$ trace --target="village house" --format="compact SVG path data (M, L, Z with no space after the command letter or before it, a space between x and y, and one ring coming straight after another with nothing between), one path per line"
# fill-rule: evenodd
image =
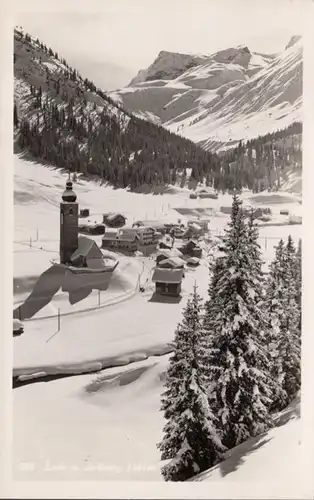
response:
M185 245L180 248L180 251L184 254L188 255L192 257L196 257L200 258L202 254L202 250L199 246L197 242L194 240L189 240Z
M103 223L107 226L114 228L120 228L124 226L126 222L126 217L119 213L105 213L107 214L103 214Z
M118 248L118 230L113 229L109 230L106 229L106 230L102 238L102 248L107 248L105 249L112 248L110 249Z
M210 219L202 218L203 219L198 218L196 219L192 219L188 221L187 226L189 227L193 226L192 227L196 225L200 227L204 232L208 231L208 227L210 222Z
M154 228L147 226L141 226L139 227L133 227L132 229L138 236L139 240L138 240L141 245L148 245L153 244L156 240L156 232Z
M139 249L140 246L147 246L156 243L156 233L154 229L150 227L129 227L127 228L122 228L116 232L112 230L110 231L106 231L102 240L102 247L107 248L127 250L131 252L134 252Z
M129 229L123 229L118 232L117 238L118 242L118 247L119 249L123 249L131 252L135 252L137 250L138 246L138 242L139 238L136 232Z
M177 297L181 294L181 288L184 271L181 269L177 269L173 270L156 268L153 275L152 280L155 284L156 288L156 293L162 295Z
M165 233L165 224L162 223L162 222L151 220L146 220L144 221L138 221L134 222L132 226L135 227L149 227L154 229L155 231L160 233L163 234Z
M174 257L182 257L182 253L179 250L175 249L164 249L162 250L161 250L157 253L156 262L157 265L164 260Z

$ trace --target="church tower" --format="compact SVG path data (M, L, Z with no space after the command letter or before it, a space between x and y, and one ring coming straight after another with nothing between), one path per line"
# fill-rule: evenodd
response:
M77 197L73 189L73 183L69 178L66 184L66 188L62 196L62 201L60 204L60 263L64 264L68 264L73 253L78 247L78 208Z

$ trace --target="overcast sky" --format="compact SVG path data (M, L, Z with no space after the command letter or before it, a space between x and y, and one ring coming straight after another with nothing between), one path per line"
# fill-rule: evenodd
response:
M212 53L218 50L244 44L254 51L269 53L282 51L292 35L301 34L307 0L48 0L15 0L15 24L20 25L33 36L38 37L45 43L67 59L70 64L78 68L82 75L94 80L97 85L109 90L126 86L138 71L150 65L161 50L196 53Z

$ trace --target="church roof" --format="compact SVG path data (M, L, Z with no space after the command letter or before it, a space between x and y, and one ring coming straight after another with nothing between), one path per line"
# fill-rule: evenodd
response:
M71 257L72 261L79 257L79 256L83 256L85 257L89 256L92 258L102 258L102 253L95 241L85 236L79 236L78 239L78 247L73 253Z

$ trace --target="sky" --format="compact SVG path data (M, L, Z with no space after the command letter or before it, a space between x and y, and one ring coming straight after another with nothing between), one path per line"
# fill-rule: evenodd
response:
M186 53L213 53L219 50L245 44L253 51L268 53L276 53L283 50L292 36L302 34L304 17L308 0L53 0L15 0L14 24L22 27L33 36L38 37L80 71L83 77L87 77L105 90L112 90L127 85L140 69L148 67L162 50Z

